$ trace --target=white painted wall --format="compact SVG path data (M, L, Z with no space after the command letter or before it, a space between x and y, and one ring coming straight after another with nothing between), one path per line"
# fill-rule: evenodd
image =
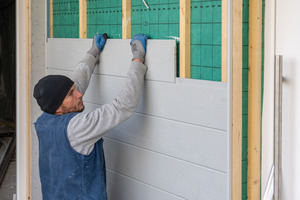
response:
M273 184L273 155L274 147L273 143L274 137L274 78L274 71L275 37L275 1L265 1L265 19L264 58L264 90L263 99L262 122L262 143L261 176L261 191L262 199L267 200L271 194L270 193L270 189L272 192Z
M32 40L31 51L32 49L31 58L31 94L33 94L33 88L40 78L42 78L45 74L45 63L46 53L45 49L46 31L46 1L35 0L31 0L31 21L32 35L31 33ZM34 126L33 124L36 120L38 116L42 113L35 100L32 96L31 101L31 131L32 129L31 138L31 188L32 200L38 200L42 199L40 181L39 177L38 158L38 141Z
M300 28L299 24L300 14L299 10L300 4L299 0L279 0L275 1L266 1L265 30L265 87L263 115L262 134L262 197L268 200L268 193L272 188L270 172L273 164L273 124L274 126L272 108L274 105L273 101L274 89L273 85L274 77L274 55L283 55L283 90L282 121L283 147L282 186L282 199L292 200L296 200L300 199L299 186L300 188L300 163L299 159L300 155L300 125L299 121L300 117L300 82L298 77L300 77L300 58L299 53L300 41L299 37L300 33Z
M283 97L282 114L283 122L282 126L283 142L283 175L283 199L290 200L300 200L300 195L299 191L300 185L300 133L300 76L300 26L299 24L300 14L299 10L300 6L300 0L277 0L276 11L276 54L283 55Z

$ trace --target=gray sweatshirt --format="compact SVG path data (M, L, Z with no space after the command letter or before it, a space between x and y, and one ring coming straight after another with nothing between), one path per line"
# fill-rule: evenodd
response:
M91 112L81 112L71 119L68 125L67 132L69 141L74 150L81 154L88 155L93 149L96 142L109 130L130 118L133 115L137 108L141 94L144 81L145 74L147 70L147 66L139 62L133 61L127 74L126 82L119 94L112 102L103 105ZM79 63L73 73L72 78L75 84L77 90L84 94L89 84L91 76L97 63L97 58L89 54L87 54L83 60Z

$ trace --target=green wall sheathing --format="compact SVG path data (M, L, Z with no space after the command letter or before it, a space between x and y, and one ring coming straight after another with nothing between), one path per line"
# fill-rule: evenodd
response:
M79 3L78 1L58 0L53 0L53 37L56 38L78 38L79 36Z
M248 71L249 69L248 64L249 32L249 0L243 0L243 42L242 40L243 46L243 75L242 80L243 78L242 97L243 106L242 111L242 137L243 135L242 142L242 200L247 200L247 179L248 161L248 157L247 159L248 153L247 149L248 147ZM262 7L262 100L263 98L263 84L264 78L263 80L264 72L264 22L265 4L265 0L262 1L263 4Z
M221 81L221 54L222 32L222 0L206 1L192 0L191 3L191 78L196 79L208 80L215 81Z
M95 34L100 33L107 33L109 38L116 39L121 39L122 37L122 0L88 0L87 3L87 36L88 38L92 38Z
M222 14L221 0L216 1L214 0L192 0L191 3L191 78L194 79L210 80L215 81L221 81L221 56ZM152 39L170 39L179 38L179 0L160 0L148 1L148 5L150 9L147 9L143 2L140 0L132 0L132 10L131 14L132 18L132 36L138 33L143 33L147 35Z
M142 0L132 0L131 5L131 36L133 37L135 34L142 33L146 34L150 39L177 39L177 55L179 55L179 45L178 41L179 37L179 0L156 0L146 1L149 8L148 10ZM179 56L177 56L177 76L179 76Z
M247 157L248 153L247 149L248 147L248 68L248 53L249 31L249 0L243 0L243 24L242 28L243 32L242 39L242 58L243 56L242 63L243 68L242 87L242 200L247 200L247 179L248 161Z
M221 57L222 13L221 0L191 0L191 78L204 80L221 81ZM131 4L131 34L132 36L138 33L144 33L151 39L179 39L179 0L156 0L146 1L149 7L148 10L142 0L132 0ZM110 38L117 39L122 38L122 0L112 0L108 1L100 0L87 0L87 37L91 38L97 33L102 33L106 32ZM53 22L53 36L56 38L79 38L79 5L78 1L69 1L53 0L53 11L54 15ZM177 45L178 53L179 56L179 45ZM180 71L177 70L177 77Z
M265 25L264 27L265 23L264 24L265 16L265 0L262 0L262 22L263 20L262 27L262 95L261 102L263 102L264 87L264 29ZM263 103L261 105L261 110L263 110Z
M154 0L148 1L149 10L145 5L142 0L132 0L131 9L131 34L132 36L138 33L143 33L147 35L151 39L172 39L179 38L179 0Z

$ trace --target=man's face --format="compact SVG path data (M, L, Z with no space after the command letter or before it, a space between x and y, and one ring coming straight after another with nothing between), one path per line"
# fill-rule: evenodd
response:
M76 88L75 90L75 85L73 85L67 94L64 100L61 105L57 110L56 114L61 114L59 115L75 112L80 112L84 110L84 107L82 99L82 93L80 93Z

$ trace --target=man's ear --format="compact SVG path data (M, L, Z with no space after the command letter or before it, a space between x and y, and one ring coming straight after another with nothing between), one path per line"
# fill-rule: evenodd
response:
M63 112L62 107L63 106L59 106L59 107L54 114L57 115L62 115L63 114L62 110Z

